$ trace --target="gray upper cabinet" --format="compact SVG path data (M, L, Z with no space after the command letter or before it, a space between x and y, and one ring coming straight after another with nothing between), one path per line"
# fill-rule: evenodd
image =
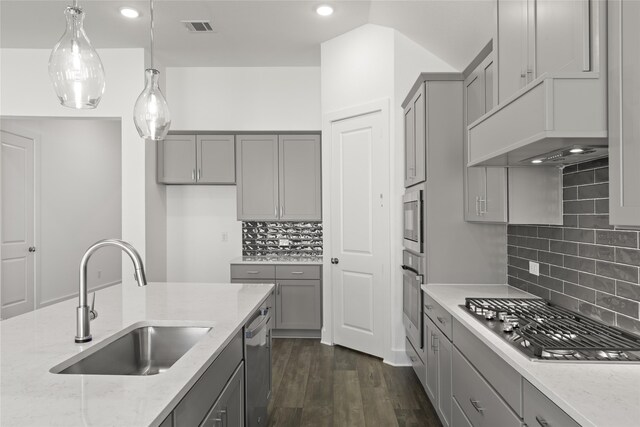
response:
M501 103L525 86L527 75L526 63L527 41L527 0L498 0L498 22L497 37L499 41L497 48L498 52L498 62L499 82L498 86L499 103Z
M190 134L184 135L170 134L163 140L158 142L157 167L157 179L159 183L170 184L216 184L231 185L235 183L235 152L233 135L200 135Z
M507 173L505 168L485 167L472 167L465 170L465 220L471 222L489 222L502 223L507 222ZM465 124L472 123L494 107L495 92L494 77L494 63L493 54L489 53L465 79L464 86Z
M279 216L278 177L278 140L277 135L237 135L236 140L237 199L237 214L239 220L277 220Z
M634 100L640 92L640 50L640 28L637 24L640 19L640 2L612 0L608 4L609 82L609 133L610 167L609 179L610 193L610 224L621 226L640 226L640 192L638 188L640 181L640 140L638 136L640 132L640 104Z
M279 140L279 220L321 220L321 160L320 137L316 135L280 135Z
M157 149L157 158L158 162L157 167L157 178L158 182L168 184L180 183L196 183L196 139L195 135L169 135L163 140L158 142Z
M197 135L196 141L197 145L197 170L196 174L197 182L201 184L235 184L235 147L233 135Z
M426 179L426 128L427 124L426 107L426 101L425 101L427 89L426 83L423 83L417 90L404 110L405 153L405 171L404 184L406 188L422 182Z
M236 139L236 152L238 220L297 220L302 221L321 220L321 152L319 135L310 134L306 135L238 135Z
M546 73L591 71L592 49L591 41L593 36L591 28L591 0L498 0L498 31L499 103L503 102L536 78Z

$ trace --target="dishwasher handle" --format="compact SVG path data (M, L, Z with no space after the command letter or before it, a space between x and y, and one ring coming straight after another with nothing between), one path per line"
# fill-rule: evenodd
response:
M261 319L259 323L253 328L249 330L245 330L245 338L250 339L258 334L264 329L271 319L269 312L269 308L267 308L262 311Z

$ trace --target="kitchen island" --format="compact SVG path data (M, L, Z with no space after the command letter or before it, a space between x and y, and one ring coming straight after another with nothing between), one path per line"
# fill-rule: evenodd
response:
M637 426L640 418L640 365L633 363L555 362L551 361L532 361L487 328L462 307L466 297L525 298L538 298L507 285L422 285L425 296L441 306L464 328L458 331L468 331L470 335L456 337L456 330L454 326L453 343L458 348L464 343L456 344L456 339L472 337L485 345L498 357L512 368L525 380L536 388L580 425L586 427L618 427ZM523 403L526 408L531 402L525 398Z
M0 401L0 426L42 426L46 425L83 426L136 426L159 425L170 413L216 358L243 327L257 308L267 299L273 288L271 284L234 284L152 283L145 287L140 288L128 283L107 288L96 292L96 309L100 314L91 324L92 342L77 345L74 341L77 299L68 300L0 322ZM125 328L137 323L161 326L205 326L213 328L167 371L151 376L99 375L63 375L49 372L53 367L106 340Z

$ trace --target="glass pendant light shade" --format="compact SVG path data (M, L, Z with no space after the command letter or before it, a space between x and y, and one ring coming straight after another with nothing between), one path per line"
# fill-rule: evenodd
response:
M165 138L169 129L171 121L170 112L166 101L159 87L158 82L160 72L155 69L151 68L145 70L145 86L142 92L137 99L134 108L134 122L138 132L142 138L154 140L161 140Z
M92 109L97 107L104 93L105 85L105 78L103 66L99 56L92 46L83 29L84 12L78 7L66 7L65 14L67 23L65 32L54 48L49 59L49 74L60 103L64 106L77 109Z

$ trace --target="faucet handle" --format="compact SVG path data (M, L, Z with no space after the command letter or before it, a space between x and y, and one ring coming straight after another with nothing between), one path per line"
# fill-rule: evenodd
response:
M96 296L95 291L93 294L91 306L89 314L89 318L90 320L94 320L98 317L98 313L95 309L95 298Z

